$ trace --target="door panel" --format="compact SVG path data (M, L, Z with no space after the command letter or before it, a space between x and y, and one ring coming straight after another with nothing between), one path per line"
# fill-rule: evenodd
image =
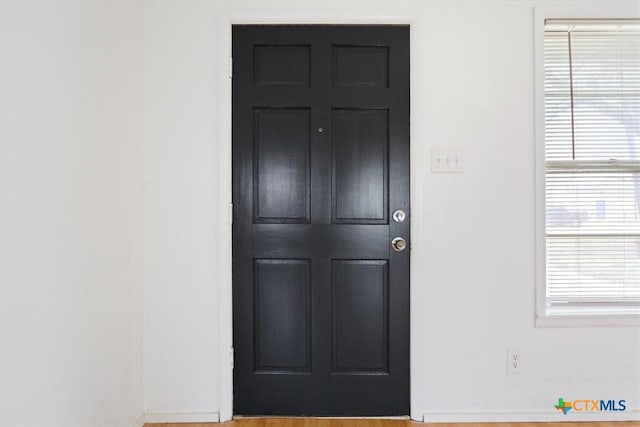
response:
M388 125L387 110L343 109L334 109L332 113L334 134L333 139L334 158L333 163L334 185L333 189L334 223L386 223L388 164L387 160L388 146Z
M332 50L333 52L333 87L388 87L388 68L387 56L388 48L385 46L334 46Z
M333 339L333 366L332 373L388 373L388 344L387 335L388 285L387 260L332 260L332 283Z
M309 46L282 46L256 45L254 48L255 77L254 81L256 86L278 85L286 85L308 87L310 83L310 63Z
M310 190L309 109L260 108L255 110L255 168L254 172L255 180L254 184L256 199L253 204L256 209L256 222L288 223L305 223L310 221Z
M409 240L409 45L408 26L233 26L233 199L234 207L233 240L234 412L239 415L293 415L348 416L405 415L409 414L409 250L394 252L389 242L397 235ZM405 210L408 219L399 223L390 218L395 209Z
M255 325L255 372L269 373L300 372L311 372L310 324L311 318L310 295L310 275L309 260L263 259L256 259L254 273L255 289L254 317Z

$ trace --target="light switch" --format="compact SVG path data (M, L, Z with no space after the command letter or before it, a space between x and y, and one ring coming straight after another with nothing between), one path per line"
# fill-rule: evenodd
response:
M435 149L431 151L431 169L432 173L463 173L463 158L461 150L449 149Z

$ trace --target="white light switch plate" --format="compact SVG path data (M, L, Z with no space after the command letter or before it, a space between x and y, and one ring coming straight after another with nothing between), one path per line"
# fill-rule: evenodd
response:
M432 173L463 173L463 158L461 150L449 149L435 149L431 151L431 169Z

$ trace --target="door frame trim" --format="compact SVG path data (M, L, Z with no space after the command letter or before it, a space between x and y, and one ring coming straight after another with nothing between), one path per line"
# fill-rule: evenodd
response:
M230 420L233 416L233 372L232 267L232 215L229 207L232 201L232 83L230 76L232 48L232 25L239 25L374 25L408 25L410 29L410 41L413 37L415 15L390 16L386 15L361 17L354 13L341 11L331 18L314 16L314 11L296 11L288 17L268 16L254 12L247 12L219 15L217 23L218 33L216 62L218 67L217 131L216 156L213 163L218 171L218 192L222 195L217 212L230 213L218 216L214 230L219 242L217 263L218 291L219 397L218 405L220 422ZM415 385L410 377L410 404L411 418L422 422L422 415L413 403ZM414 372L413 343L413 336L410 340L410 375ZM410 180L410 198L414 193L414 175L412 166ZM414 75L413 68L410 63L410 88L413 87ZM410 140L413 140L413 126L410 125ZM413 166L413 148L410 148L410 159ZM410 58L414 51L414 44L410 44ZM412 113L413 96L410 101L410 120ZM413 234L415 220L412 221L411 234ZM410 302L412 291L410 271ZM416 211L416 205L412 203L412 212Z

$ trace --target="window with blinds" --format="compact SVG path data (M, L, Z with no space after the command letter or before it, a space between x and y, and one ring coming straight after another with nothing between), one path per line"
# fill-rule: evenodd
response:
M568 22L546 20L544 37L545 151L546 265L546 300L548 314L635 312L640 308L640 20L613 22Z

